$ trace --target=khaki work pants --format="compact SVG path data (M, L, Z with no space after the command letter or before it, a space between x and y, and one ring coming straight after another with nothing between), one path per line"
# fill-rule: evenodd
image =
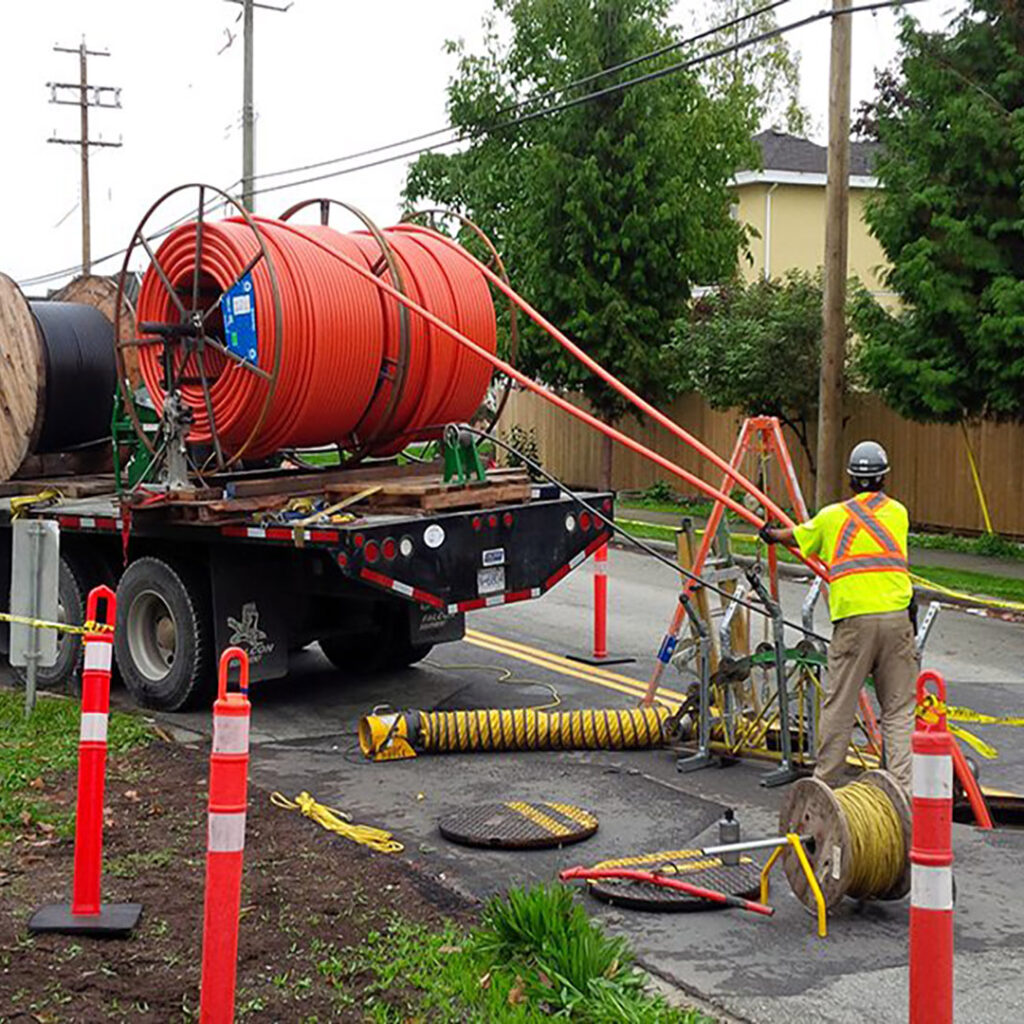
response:
M860 690L868 676L872 676L881 711L881 724L887 768L909 793L911 788L911 738L915 718L917 662L912 628L907 611L850 616L835 624L828 657L828 690L821 707L815 777L834 787L841 784L858 706Z

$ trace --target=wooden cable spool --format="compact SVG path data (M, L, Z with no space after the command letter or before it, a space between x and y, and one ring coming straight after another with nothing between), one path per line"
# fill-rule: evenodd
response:
M28 301L12 279L0 273L0 483L16 476L100 470L110 457L109 444L102 451L99 443L108 437L116 379L112 324L96 308L83 304ZM43 456L75 452L72 459L43 460ZM92 453L83 452L88 445L96 445Z
M899 819L902 843L902 870L883 887L882 891L866 893L857 891L857 877L865 867L854 863L855 838L852 825L835 792L815 778L803 778L794 783L780 812L780 832L809 838L805 850L828 910L833 910L846 896L887 900L902 899L910 890L911 807L906 794L892 775L883 770L871 770L859 777L856 782L875 787L889 800ZM783 855L783 868L792 890L799 900L812 911L815 907L815 898L795 852L790 847Z

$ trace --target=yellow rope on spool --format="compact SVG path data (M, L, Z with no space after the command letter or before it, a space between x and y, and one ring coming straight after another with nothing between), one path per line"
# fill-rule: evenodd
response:
M600 710L591 709L550 713L531 709L493 709L418 713L419 735L416 747L428 753L479 751L578 750L587 749L643 749L662 745L666 723L672 714L664 707Z
M853 782L834 791L846 819L851 839L850 875L851 879L847 894L856 899L877 897L891 891L897 883L905 867L905 846L901 820L889 797L875 785L859 782Z
M275 791L271 795L271 802L279 808L299 811L324 828L349 840L368 847L377 852L389 854L403 852L404 846L394 838L390 832L370 826L349 824L350 816L345 812L319 803L307 792L303 791L292 801Z

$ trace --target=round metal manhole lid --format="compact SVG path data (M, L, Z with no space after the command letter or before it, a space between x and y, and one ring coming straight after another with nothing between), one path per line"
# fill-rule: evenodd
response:
M531 849L564 846L587 839L597 831L599 821L593 814L575 805L552 802L522 801L509 801L501 803L482 804L460 809L439 820L440 833L448 840L465 845L504 849Z
M717 857L701 857L696 850L665 851L599 863L596 868L626 867L658 872L709 889L744 898L755 899L759 898L761 866L745 855L737 865L726 865ZM624 879L600 879L589 883L588 890L594 897L614 905L629 909L664 912L699 911L719 909L722 905L654 884Z

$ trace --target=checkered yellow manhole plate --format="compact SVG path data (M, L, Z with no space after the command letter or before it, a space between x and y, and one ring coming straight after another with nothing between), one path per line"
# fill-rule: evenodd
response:
M706 888L745 898L758 899L760 888L760 866L747 856L741 856L739 865L725 865L716 857L702 857L697 850L664 851L597 863L596 868L628 867L657 872ZM686 894L681 891L648 883L624 879L602 879L589 882L588 892L595 897L615 905L631 909L668 912L715 909L721 905Z
M525 849L563 846L589 838L598 829L598 819L591 813L571 804L529 801L509 801L507 802L477 805L461 809L441 819L439 823L441 834L451 841L470 846L510 849Z

